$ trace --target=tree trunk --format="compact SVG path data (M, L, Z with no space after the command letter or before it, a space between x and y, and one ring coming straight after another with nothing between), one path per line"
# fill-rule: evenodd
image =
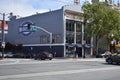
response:
M95 41L96 48L95 46L96 50L96 54L98 54L98 50L99 44L98 45L99 40L97 36L96 37L96 43Z

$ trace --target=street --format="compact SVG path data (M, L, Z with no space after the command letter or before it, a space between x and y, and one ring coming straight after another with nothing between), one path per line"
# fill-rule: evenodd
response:
M4 60L0 60L0 80L119 80L120 78L120 65L110 65L105 62L104 59L54 59L50 61L48 60L43 61L43 60L24 59L6 59Z

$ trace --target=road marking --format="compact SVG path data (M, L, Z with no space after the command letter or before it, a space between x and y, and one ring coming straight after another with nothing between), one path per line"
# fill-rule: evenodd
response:
M107 67L105 68L101 68L87 69L83 69L73 70L59 71L46 72L38 73L34 73L22 74L12 75L0 76L0 80L9 79L23 78L33 77L42 76L47 76L60 75L70 74L81 73L92 72L99 71L103 71L114 70L118 69L119 71L120 67Z

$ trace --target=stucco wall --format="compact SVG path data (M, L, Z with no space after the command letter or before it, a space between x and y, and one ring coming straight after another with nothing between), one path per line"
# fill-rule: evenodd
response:
M60 34L62 39L61 39L60 43L61 42L62 44L64 39L63 38L64 34L63 36L64 31L63 24L64 26L63 21L63 11L64 10L60 9L59 10L47 12L48 13L38 14L31 16L19 19L17 19L13 20L8 23L9 24L9 28L8 33L10 33L6 35L6 42L9 42L17 44L19 43L20 45L20 43L23 44L39 44L40 42L40 35L47 35L49 38L49 34L46 33L41 30L34 32L31 34L27 36L25 36L19 33L19 26L24 22L29 21L34 23L34 25L39 26L47 30L48 30L48 31L53 33L53 35L56 34Z

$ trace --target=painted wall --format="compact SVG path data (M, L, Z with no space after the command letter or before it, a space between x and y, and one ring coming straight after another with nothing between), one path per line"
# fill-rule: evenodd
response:
M29 21L30 22L34 23L35 26L39 26L47 30L48 30L48 31L53 33L53 35L56 34L60 34L62 39L61 40L60 42L63 43L64 38L63 35L64 37L63 18L63 9L59 9L59 10L47 12L48 13L38 14L31 16L19 19L15 19L9 22L8 21L9 26L8 35L6 35L6 42L10 42L16 44L39 44L40 42L40 35L47 35L49 38L49 34L46 33L40 30L32 33L33 34L31 34L27 36L25 36L19 33L19 26L21 26L23 22Z

